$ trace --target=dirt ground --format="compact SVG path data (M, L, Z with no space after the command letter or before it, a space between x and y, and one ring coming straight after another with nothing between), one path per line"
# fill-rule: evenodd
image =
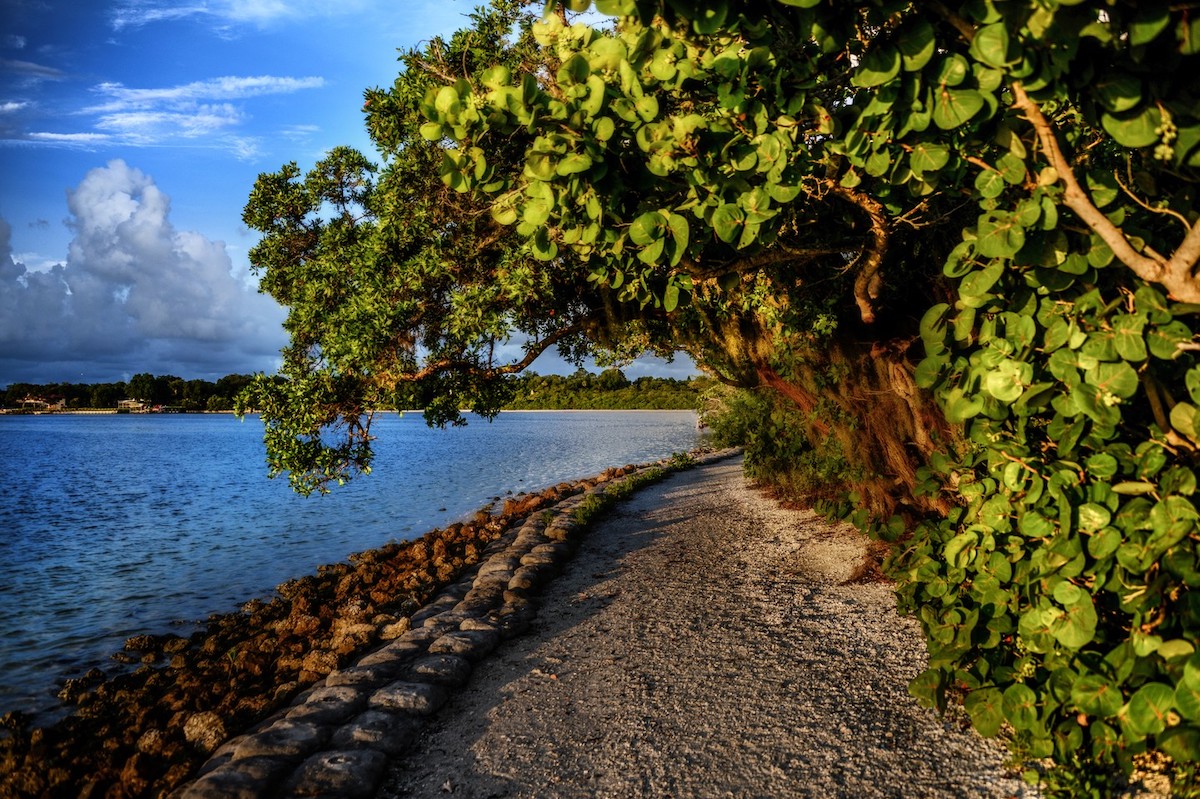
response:
M576 556L546 590L530 633L507 643L477 666L470 680L429 723L417 744L392 764L380 797L844 797L1038 797L1006 766L1003 746L917 705L905 686L923 667L924 649L916 622L898 615L890 586L853 580L862 570L866 544L848 527L830 525L809 512L786 510L747 485L737 458L683 472L637 494L589 532Z

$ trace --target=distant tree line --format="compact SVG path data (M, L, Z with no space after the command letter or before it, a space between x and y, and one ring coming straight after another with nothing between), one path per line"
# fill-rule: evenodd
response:
M251 375L229 374L214 382L198 379L188 381L173 375L158 376L148 373L137 373L127 382L122 381L105 383L51 383L47 384L13 383L0 392L0 404L6 408L19 407L25 398L35 398L53 402L63 400L67 409L103 409L116 408L119 402L126 399L138 400L149 406L173 406L189 411L221 411L233 409L234 399L252 379Z
M514 390L513 398L504 408L513 410L610 409L616 410L651 409L696 409L701 392L712 382L707 378L695 378L684 380L646 376L630 381L620 369L610 368L597 375L582 369L569 376L526 374L512 379Z
M505 407L512 410L547 409L696 409L700 392L711 383L707 378L679 379L642 376L631 382L619 368L609 368L598 375L581 368L570 376L525 374L512 379L513 398ZM177 376L137 373L128 382L92 383L12 383L0 393L0 407L17 408L29 397L55 403L63 399L66 409L115 409L121 400L133 399L151 406L169 406L188 411L225 411L234 408L234 399L253 380L251 375L230 374L214 382L203 380L185 380Z

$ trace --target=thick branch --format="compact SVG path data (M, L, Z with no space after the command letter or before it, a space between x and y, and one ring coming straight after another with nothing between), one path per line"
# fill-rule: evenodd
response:
M486 378L493 378L517 373L528 367L548 348L562 339L581 330L578 325L571 325L560 329L529 345L525 355L521 360L499 367L482 368L469 361L457 359L447 359L430 364L419 370L410 374L401 375L395 378L396 382L415 383L443 372L458 371L464 374Z
M868 195L857 192L832 181L825 181L831 193L858 207L866 213L870 221L870 243L866 245L852 266L857 272L854 287L854 296L864 323L870 324L875 321L874 301L878 296L881 280L879 272L888 248L890 235L886 210L878 201Z
M1155 258L1137 251L1120 228L1111 222L1094 204L1079 182L1059 143L1050 123L1019 82L1013 82L1012 89L1014 100L1013 107L1021 111L1034 128L1044 152L1065 188L1063 201L1082 221L1108 245L1116 257L1145 281L1163 285L1174 299L1186 302L1200 302L1200 284L1192 273L1200 254L1200 222L1190 228L1183 241L1169 259Z
M975 29L972 23L951 10L944 4L935 0L927 0L926 5L934 11L958 31L965 41L969 43L973 41L975 34Z

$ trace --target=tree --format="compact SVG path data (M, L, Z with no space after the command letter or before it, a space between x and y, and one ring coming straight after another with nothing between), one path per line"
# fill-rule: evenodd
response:
M1200 757L1200 571L1194 465L1200 446L1200 369L1194 359L1200 249L1200 109L1193 89L1200 30L1189 9L1160 2L787 2L605 0L597 8L624 15L614 32L570 24L565 11L505 39L521 9L511 2L476 16L475 29L411 55L393 90L368 92L368 126L392 177L339 204L371 172L361 155L339 152L298 184L298 169L260 178L246 220L267 235L255 256L268 290L290 307L287 381L265 395L272 466L309 489L370 463L363 413L407 386L430 397L431 421L453 421L463 400L487 414L502 400L505 376L528 361L497 365L494 347L518 331L532 337L531 347L686 349L725 383L771 388L791 406L802 443L840 482L862 525L904 542L890 564L904 606L920 618L930 646L930 667L912 685L919 698L939 707L958 692L977 729L991 735L1008 723L1018 755L1056 760L1063 790L1105 792L1111 770L1129 770L1135 756L1150 749L1171 758L1185 787ZM340 446L322 446L320 429L337 422L350 434ZM436 243L396 246L414 228ZM317 219L321 198L340 210L328 223ZM746 406L775 420L777 404Z
M154 375L149 373L136 373L128 382L128 390L131 398L146 403L152 403L156 392L156 379Z

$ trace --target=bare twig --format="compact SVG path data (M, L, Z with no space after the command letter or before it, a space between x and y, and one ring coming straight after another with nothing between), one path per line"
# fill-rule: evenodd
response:
M1151 205L1139 197L1122 181L1117 170L1113 171L1114 178L1120 187L1130 198L1147 211L1158 214L1168 215L1178 220L1184 227L1185 233L1190 230L1190 225L1187 220L1182 214L1169 208L1158 208Z

